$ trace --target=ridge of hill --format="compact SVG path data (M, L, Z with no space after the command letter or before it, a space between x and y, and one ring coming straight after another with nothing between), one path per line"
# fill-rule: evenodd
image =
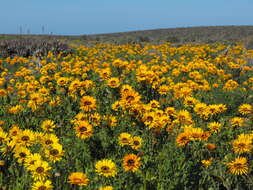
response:
M175 28L144 30L125 32L107 33L103 34L81 35L74 36L66 35L18 35L4 34L0 34L0 39L24 39L28 38L31 39L35 38L38 39L54 39L68 41L66 42L85 43L95 41L114 43L121 44L127 43L144 42L160 43L164 42L181 43L203 43L222 42L231 41L229 42L242 41L251 41L253 47L253 26L204 26L202 27L193 27Z

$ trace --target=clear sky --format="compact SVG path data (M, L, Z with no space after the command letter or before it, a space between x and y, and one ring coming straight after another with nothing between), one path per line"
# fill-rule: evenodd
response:
M162 28L197 26L224 25L253 25L253 0L0 0L0 34L12 34L19 33L22 26L22 33L27 33L28 29L32 34L38 34L42 33L42 26L44 26L44 32L49 33L67 35L74 35L119 32L138 30Z

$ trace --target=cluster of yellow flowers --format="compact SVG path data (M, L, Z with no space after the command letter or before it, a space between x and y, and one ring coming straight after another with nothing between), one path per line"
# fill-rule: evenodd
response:
M225 172L237 175L249 174L250 168L250 154L252 150L253 131L249 128L253 123L252 93L253 89L253 67L249 66L247 60L253 58L253 51L244 49L241 45L227 46L223 44L184 45L177 47L168 43L157 45L147 44L119 45L99 44L91 47L81 46L76 49L76 53L63 57L61 55L55 56L51 53L41 60L19 57L0 59L0 99L1 103L0 114L0 155L1 161L0 168L6 166L4 161L13 158L12 165L17 162L33 180L32 190L49 190L58 185L57 178L67 180L67 185L91 186L100 190L113 190L113 182L106 179L121 177L125 175L133 176L125 179L132 179L134 175L140 180L147 182L148 177L155 179L147 175L149 163L156 156L163 155L165 150L164 145L168 143L188 156L193 156L197 166L200 162L202 169L209 169L222 163L227 168ZM118 188L123 189L127 187L127 182L115 183ZM189 149L201 150L198 156L189 153Z
M12 153L17 162L23 165L28 172L32 175L34 182L32 189L36 190L43 186L48 189L52 189L52 182L49 180L51 167L50 164L54 164L56 162L61 160L64 153L62 145L59 142L59 138L53 133L47 133L52 131L55 126L53 120L46 120L41 123L41 128L43 132L39 132L28 129L21 130L17 125L13 124L8 133L4 132L1 127L0 135L2 146L1 150L4 156L5 155ZM35 146L37 146L37 151L33 151Z

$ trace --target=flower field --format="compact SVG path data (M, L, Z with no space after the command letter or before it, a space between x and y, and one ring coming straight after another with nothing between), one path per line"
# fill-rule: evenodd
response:
M145 44L119 45L99 44L91 46L77 46L72 54L65 55L61 54L55 55L51 52L46 56L40 58L34 57L26 58L22 57L0 58L0 190L49 190L53 189L64 190L86 189L91 190L150 190L195 189L212 190L253 189L253 161L252 157L253 123L253 50L247 50L240 44L229 45L220 43L195 45L187 44L176 47L169 43L159 45Z

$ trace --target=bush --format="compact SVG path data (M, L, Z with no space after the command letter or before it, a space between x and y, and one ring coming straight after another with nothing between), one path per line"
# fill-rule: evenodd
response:
M247 50L252 49L253 49L253 39L251 40L249 40L246 44L246 49L249 49Z
M166 40L167 40L167 42L175 43L179 43L180 41L180 39L178 37L174 36L168 36Z
M56 40L48 40L28 39L20 39L16 40L13 39L9 40L4 40L0 42L0 57L12 57L16 56L25 57L36 56L40 55L41 56L47 55L50 50L54 55L58 55L61 51L64 55L66 55L73 52L72 51L70 47L66 44Z
M150 42L152 40L147 36L139 36L138 38L139 42Z

